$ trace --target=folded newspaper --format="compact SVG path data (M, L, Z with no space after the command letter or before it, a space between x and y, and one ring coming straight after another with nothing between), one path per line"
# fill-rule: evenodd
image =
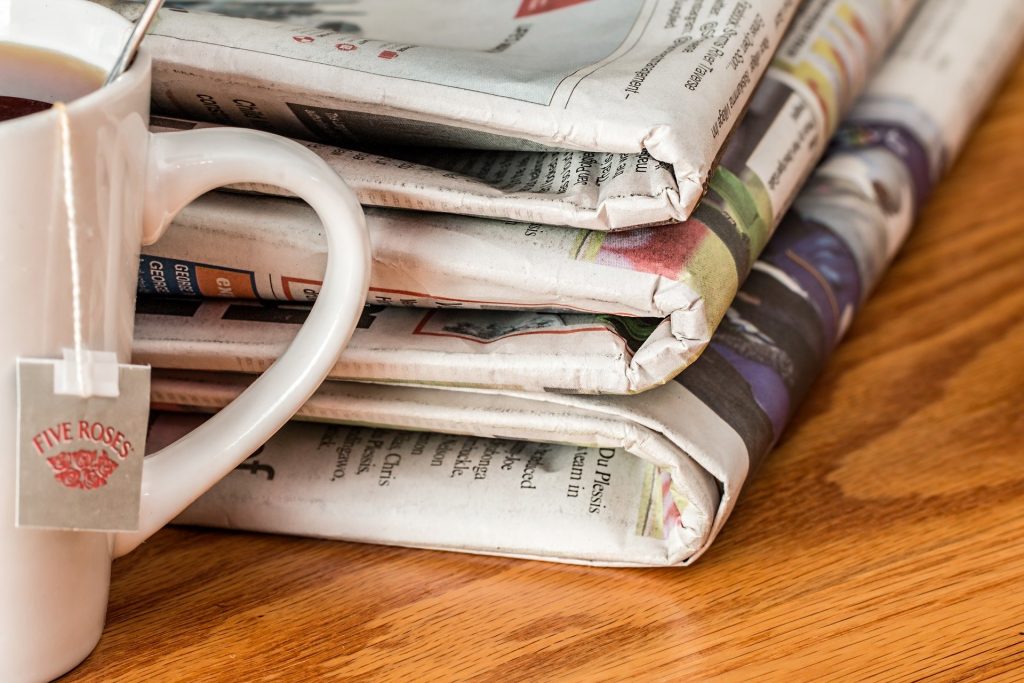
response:
M634 397L587 397L552 394L507 394L334 382L327 382L300 413L300 419L353 425L292 423L182 515L178 522L393 544L607 565L673 565L690 563L707 548L727 518L747 477L770 449L857 308L900 245L929 189L955 156L1024 39L1024 7L1016 0L991 0L983 13L962 0L926 0L898 47L839 136L837 148L820 167L743 288L708 351L674 382ZM168 408L212 410L228 402L246 383L237 375L171 373L153 378L153 401ZM150 447L156 448L192 426L199 416L163 414L153 424Z
M364 204L603 230L613 230L684 220L692 207L680 205L680 193L674 168L643 151L638 154L585 152L565 150L541 152L407 148L392 152L401 158L308 141L307 146L326 160L351 185ZM833 38L851 30L874 37L890 35L913 3L905 0L855 3L837 1L804 3L768 70L766 78L774 81L807 71L808 62L827 65L834 48L844 60L845 45L825 48L815 40L829 23L833 25ZM819 93L833 114L852 92L821 80ZM153 119L154 130L178 130L213 124L162 117ZM214 3L212 9L267 14L267 3ZM284 3L285 10L273 16L279 20L319 20L332 24L328 16L287 16L288 8L309 8L308 4ZM679 2L666 10L671 14L686 13L695 18L704 8L699 1L686 8ZM758 52L744 58L755 66L768 57L769 41L762 40ZM358 10L345 3L335 19L351 20ZM280 194L282 190L265 186L248 186L244 189ZM744 74L730 74L743 80Z
M183 118L269 129L289 136L355 149L422 146L515 151L577 150L576 161L613 160L619 155L665 169L672 179L647 200L662 204L667 215L684 219L700 198L717 154L766 68L798 4L797 0L627 0L445 0L349 0L337 31L200 13L164 10L146 41L154 56L154 110ZM573 173L566 163L553 176L550 162L538 187L556 188L569 201ZM229 7L243 14L258 3L202 3L213 10ZM131 17L141 12L136 2L106 2Z
M531 310L562 314L568 328L606 331L597 342L605 361L586 374L552 372L551 363L527 364L506 386L533 390L541 388L578 393L635 393L665 383L701 353L765 243L826 145L827 135L907 17L910 2L862 2L855 5L831 0L810 0L797 24L806 29L799 45L788 46L799 69L763 81L726 149L708 194L691 219L681 223L611 234L602 232L447 215L368 208L367 217L374 254L369 303L421 307ZM140 264L140 292L170 295L248 297L301 301L315 298L326 257L320 223L311 209L294 200L222 192L209 194L185 209L159 243L145 247ZM506 319L483 331L484 342L493 342L494 330L529 329L535 323ZM462 343L474 333L473 322L457 325ZM653 321L608 322L628 317L657 318ZM627 343L614 328L629 330ZM408 382L407 376L380 378ZM450 381L480 384L470 378Z

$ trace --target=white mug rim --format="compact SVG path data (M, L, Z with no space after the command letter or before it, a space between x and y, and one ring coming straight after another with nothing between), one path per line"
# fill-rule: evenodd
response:
M96 107L102 107L105 101L111 98L116 98L137 88L147 77L151 68L151 54L143 43L131 67L113 82L74 99L66 103L69 116L74 117L76 112ZM45 110L10 119L0 123L0 135L25 133L43 126L52 128L57 125L57 114L50 108ZM7 36L0 39L0 44L20 45L58 53L68 58L85 61L72 54L36 44L29 40L19 40L15 37ZM96 8L102 10L127 27L132 24L112 10L95 4ZM54 0L58 2L73 5L85 4L94 5L86 0ZM89 61L90 65L97 66L96 62ZM22 0L28 2L33 0Z

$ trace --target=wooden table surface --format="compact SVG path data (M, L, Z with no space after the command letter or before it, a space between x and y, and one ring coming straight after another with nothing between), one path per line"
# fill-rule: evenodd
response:
M276 681L391 679L563 680L720 678L742 680L787 673L800 678L915 679L970 680L1024 674L1024 69L1020 65L948 179L938 188L904 251L856 322L780 445L747 489L713 549L691 568L646 570L601 569L241 533L166 528L133 554L115 563L108 624L97 650L67 681L124 680Z

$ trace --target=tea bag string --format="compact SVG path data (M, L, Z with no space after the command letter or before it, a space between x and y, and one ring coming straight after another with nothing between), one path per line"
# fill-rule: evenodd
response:
M81 287L78 245L78 230L73 181L74 172L71 150L69 119L66 107L63 102L56 102L53 106L58 118L60 138L63 196L63 202L66 216L68 247L70 258L72 289L72 308L73 338L75 357L75 372L80 394L86 395L84 367L81 300Z

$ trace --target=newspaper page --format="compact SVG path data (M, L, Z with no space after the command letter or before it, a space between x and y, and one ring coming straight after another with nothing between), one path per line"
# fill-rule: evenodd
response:
M523 151L571 150L646 156L672 170L676 211L685 217L699 200L717 155L763 74L797 8L798 0L543 0L446 0L349 0L341 32L181 10L164 10L146 40L154 59L154 111L185 118L267 129L292 137L357 149L386 146L420 146ZM137 3L121 2L112 6L131 18L141 12ZM563 174L550 180L566 191L572 180Z
M557 313L658 319L632 327L643 338L631 348L627 370L605 380L621 393L638 392L666 382L700 354L767 239L825 147L826 135L866 78L873 61L893 37L890 33L877 40L863 26L893 26L881 19L888 4L862 3L859 8L874 8L874 21L866 22L846 4L824 0L812 21L796 23L808 30L792 61L801 68L760 86L741 125L727 147L708 194L691 219L681 223L616 233L497 221L473 217L367 209L367 221L374 253L369 304L440 308L533 310ZM140 293L203 297L257 298L302 301L315 298L326 257L320 223L310 208L293 200L215 191L186 208L158 243L145 247L140 262Z
M858 307L906 235L922 200L955 155L1024 40L1024 7L1015 0L990 2L985 13L957 0L927 0L895 54L842 135L843 142L821 168L756 267L707 352L674 382L634 397L606 397L494 393L327 382L299 415L304 420L355 425L293 423L180 517L186 523L599 564L677 565L690 563L705 550L727 518L748 475L768 453ZM244 377L208 373L164 375L154 380L154 402L169 407L215 410L245 386ZM194 416L160 416L154 424L154 447L187 429ZM948 97L950 91L970 96L970 102Z
M636 155L562 150L542 152L409 148L390 152L401 158L314 142L304 142L350 184L364 205L481 216L524 222L602 230L617 230L684 220L690 208L680 206L679 189L672 167L651 157L646 151ZM875 37L869 43L879 48L903 21L915 2L906 0L862 3L814 0L804 2L764 78L770 80L807 70L807 63L820 59L820 54L806 49L808 37L828 24L842 29L852 11L860 31ZM151 124L156 131L178 130L217 125L156 116ZM827 83L821 92L835 110L843 108L838 101L850 95L850 91L836 91ZM224 8L266 14L265 4L231 4ZM268 186L243 186L239 189L286 195L284 190ZM331 22L327 15L321 14L305 18ZM351 16L346 8L334 20Z

